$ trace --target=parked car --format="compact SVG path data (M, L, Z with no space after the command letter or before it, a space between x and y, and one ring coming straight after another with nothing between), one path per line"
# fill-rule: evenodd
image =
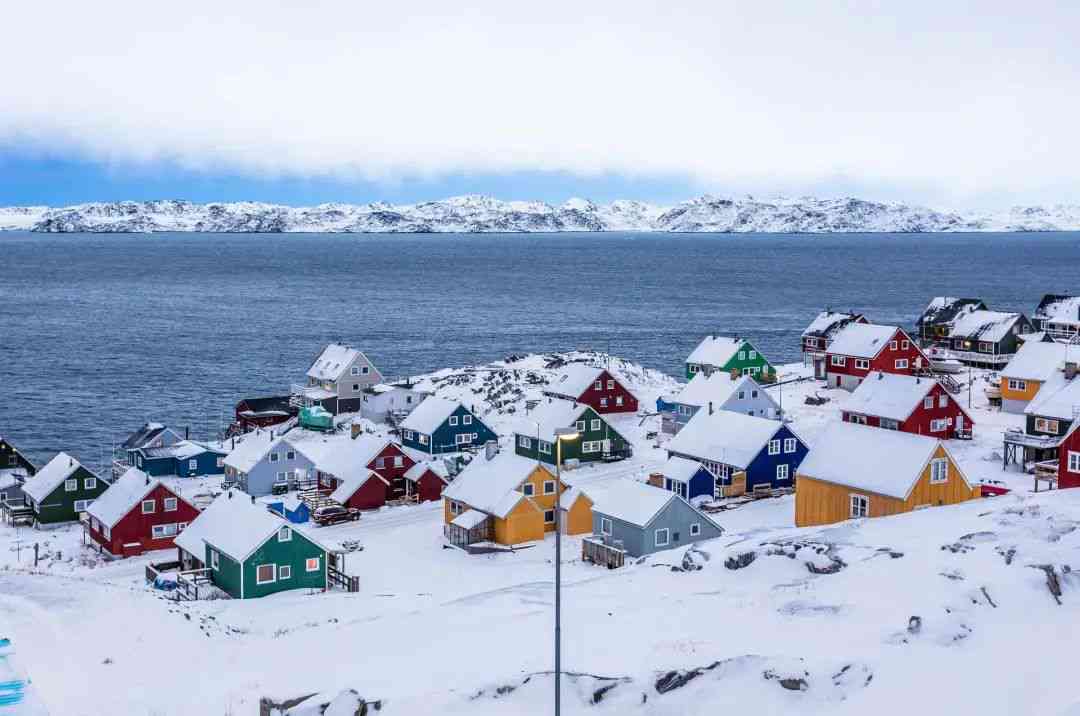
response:
M312 516L312 520L321 526L325 526L350 521L356 521L360 519L360 511L356 509L339 506L326 506L317 509Z

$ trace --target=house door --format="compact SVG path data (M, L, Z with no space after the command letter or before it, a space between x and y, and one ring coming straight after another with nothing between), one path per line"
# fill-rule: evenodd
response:
M602 454L607 455L611 453L611 439L604 439L602 442Z
M955 428L957 433L962 433L964 428L964 416L961 414L959 414L956 419L955 424Z
M841 387L841 376L837 374L835 384L837 388Z
M820 379L826 379L825 363L824 359L814 359L815 378Z

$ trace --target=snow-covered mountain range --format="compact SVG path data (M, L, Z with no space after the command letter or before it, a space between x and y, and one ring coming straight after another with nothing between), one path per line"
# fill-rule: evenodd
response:
M815 198L782 199L730 198L703 196L667 208L626 199L603 205L576 198L559 205L524 201L504 201L485 196L464 196L409 205L394 205L379 202L364 205L324 204L312 207L298 207L252 202L198 204L180 200L92 203L66 207L0 207L0 230L28 230L38 232L268 232L453 233L587 232L606 231L814 233L849 232L951 232L1080 230L1080 205L1029 206L988 213L942 211L900 203L875 202L856 198L823 199Z

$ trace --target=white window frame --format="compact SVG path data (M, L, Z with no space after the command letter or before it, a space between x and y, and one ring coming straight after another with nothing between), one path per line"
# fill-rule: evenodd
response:
M585 432L586 424L584 420L580 420L575 423L576 430L580 433L581 432Z
M419 444L424 445L428 445L429 441L429 436L425 434L420 434L418 438Z
M518 439L518 443L519 447L527 449L531 449L531 439L527 436L523 435L519 435Z
M279 581L287 580L291 578L291 565L282 565L278 567L278 572L277 577Z
M1059 432L1060 425L1059 420L1040 417L1036 417L1034 422L1036 430L1057 435Z
M797 446L797 442L795 438L784 438L784 454L796 452Z
M615 381L612 379L608 379L607 382L607 389L612 391L615 387Z
M475 434L467 433L459 433L455 435L455 445L462 445L471 444L474 439Z
M280 455L277 451L269 453L269 463L277 463L280 459Z
M748 358L751 359L755 359L757 358L757 354L756 350L750 350L748 353Z
M594 389L598 391L602 390L603 386L602 381L598 380L597 379L594 383Z
M861 358L855 358L855 369L864 369L868 370L870 365L869 359Z
M790 469L789 465L785 463L786 464L778 464L776 467L776 480L785 480L789 479L790 475Z
M218 551L215 549L210 549L210 556L211 568L216 571L220 569L220 559Z
M1073 473L1080 473L1080 452L1076 451L1068 451L1067 455L1066 468L1067 471Z
M943 393L939 395L938 406L940 408L944 408L948 406L948 396Z
M889 350L892 351L896 351L898 348L898 342L895 340L891 340L889 344Z
M365 365L361 367L361 375L369 375L371 370L369 366Z
M948 462L947 458L933 458L930 464L931 469L930 478L930 484L944 484L948 482Z
M355 365L351 367L350 371L350 375L355 376L359 376L360 374L360 367Z
M901 359L896 359L894 362L894 368L900 370L909 368L909 363L908 359L905 358Z
M553 480L545 480L543 483L543 495L551 495L555 494L556 490L556 482Z
M198 460L194 458L188 459L188 468L189 472L196 471L198 470Z
M924 398L923 403L924 409L933 409L934 405L934 400L933 396L929 395Z
M607 397L602 397L599 402L601 407L607 407L608 401Z
M654 545L658 547L667 546L670 544L670 532L669 528L660 528L655 530L654 535ZM663 541L661 541L661 536L663 536Z
M410 430L405 430L404 433L403 437L410 440L414 439L414 431Z
M910 344L908 340L902 340L901 342L901 346L902 350L907 350L910 348Z
M590 427L591 431L599 431L601 428L601 419L592 419Z
M154 514L156 511L156 500L150 499L152 500L143 500L141 504L141 514ZM149 509L146 508L149 504Z
M701 527L700 523L692 523L689 528L689 536L694 537L699 536L701 532Z
M554 524L555 520L555 509L549 510L544 510L543 516L545 524ZM551 517L550 521L548 518L549 514Z
M305 571L309 573L319 571L321 564L321 557L313 557L305 559ZM311 564L314 563L314 566Z
M176 536L180 532L176 523L163 523L161 524L152 525L151 534L151 539L163 539Z
M534 485L530 482L524 482L522 485L522 494L530 497L535 495L535 489Z
M846 357L841 355L830 355L830 362L832 366L841 367L846 367Z
M473 421L473 415L463 415L461 418L461 425L471 425Z
M602 441L582 441L582 453L585 454L600 452L602 448Z
M174 497L167 497L163 499L163 512L170 512L178 510L178 498Z
M849 516L856 519L859 518L869 517L870 507L870 500L868 496L855 493L849 494Z
M292 540L292 529L287 526L283 526L278 529L277 536L277 542L287 542Z
M73 492L77 491L78 487L78 480L74 478L70 478L65 480L64 485L65 492Z
M600 528L601 534L607 535L611 535L613 532L613 528L612 519L605 517L600 517Z
M538 443L538 448L540 453L550 455L552 452L552 443L547 441L540 440Z
M457 414L449 416L448 424L452 427L458 426L459 422Z
M620 394L615 397L615 405L620 408L623 404L623 398Z
M396 455L393 458L393 467L399 468L404 466L403 457L404 456Z
M781 450L781 439L770 439L768 443L768 455L776 455L780 454Z
M1021 391L1027 391L1026 381L1021 379L1016 379L1010 378L1008 381L1008 387L1010 390Z
M277 565L273 563L265 564L256 565L255 575L256 577L256 584L259 585L271 584L277 581ZM265 567L270 567L272 575L271 575L270 579L260 579L260 571Z
M74 503L74 510L77 512L85 512L93 501L94 500L88 499L82 500L76 500Z
M84 479L83 487L87 490L96 489L97 483L97 479L94 477L90 477Z
M942 432L946 431L948 427L948 423L946 419L934 419L930 421L930 432Z
M224 460L225 460L224 456L218 456L216 459L216 467L219 468L223 468L224 466Z

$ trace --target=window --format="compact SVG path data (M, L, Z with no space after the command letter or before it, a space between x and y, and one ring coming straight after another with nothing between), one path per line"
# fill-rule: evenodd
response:
M70 492L76 491L78 487L78 479L66 479L64 483L65 491Z
M258 565L256 569L256 584L266 584L276 582L276 565L272 564L265 564L263 565Z
M830 358L831 365L835 366L842 367L846 365L846 357L838 355L832 355Z
M296 454L294 450L291 450L287 451L285 456L287 461L292 461L296 459Z
M95 489L97 485L97 479L93 477L84 479L84 488L88 490Z
M855 414L848 414L848 421L849 423L865 425L867 424L867 420L866 416Z
M285 580L291 578L291 566L287 565L283 565L278 568L278 580Z
M1069 451L1067 461L1067 471L1075 473L1080 473L1080 452L1073 451Z
M741 400L745 399L745 391L741 390L737 392L737 400Z
M700 523L694 523L690 525L689 532L690 536L693 537L700 535L701 527Z
M692 374L699 372L700 369L698 365L694 364L688 364L688 371L691 375Z
M381 457L377 457L375 461L375 465L376 469L383 469L385 466L385 458Z
M1008 388L1011 390L1022 391L1026 391L1026 381L1017 379L1008 379Z
M869 498L865 496L856 494L850 495L850 517L857 518L867 517L869 513Z
M595 453L601 451L601 441L584 441L582 444L582 453Z
M550 455L552 451L552 445L549 441L538 441L539 449L540 453L546 454Z
M745 360L746 356L746 352L744 350L740 350L738 353L738 359L741 360Z
M275 452L271 452L269 456L269 461L272 463L278 462L280 458L280 457L279 453Z
M930 421L930 432L941 432L946 430L948 425L946 419L935 419Z
M531 448L531 440L528 436L520 435L518 439L518 444L520 447L528 449Z
M164 509L165 512L176 511L178 507L178 502L177 498L173 497L168 497L163 499Z
M751 392L751 398L755 399L758 398L759 393L758 390L754 389Z
M601 419L593 419L591 422L591 431L597 431L601 429Z
M757 356L757 352L754 350L750 350L748 354L749 359L755 359Z
M351 376L356 376L360 375L360 371L359 366L352 366L350 372Z
M428 436L424 434L420 434L418 440L421 445L427 445L429 441L429 437Z
M774 439L769 441L768 446L768 455L775 455L780 454L781 445L781 441L778 439Z
M534 486L532 483L526 482L522 484L522 491L525 496L533 496L535 493Z
M907 350L910 348L910 344L908 340L905 340L901 341L901 347L903 350Z
M993 344L988 342L979 342L979 351L982 352L989 353L993 352Z
M398 468L403 467L403 456L394 456L393 461L393 467Z
M948 396L944 394L940 394L938 404L940 408L945 408L948 404Z
M865 359L857 358L855 361L855 367L858 369L864 369L869 370L869 360Z
M142 501L141 510L143 514L149 514L154 513L156 508L156 503L154 499Z
M320 561L321 561L319 557L312 558L308 558L305 564L305 568L307 572L314 572L320 570Z
M182 522L177 524L177 531L179 532L186 528L189 524L186 522Z
M449 417L449 425L452 426L457 426L458 424L458 416L454 415L453 415Z
M600 526L601 534L610 535L612 534L612 521L608 518L602 517L600 521Z
M361 367L361 374L364 375L368 375L370 372L370 367L365 365Z
M215 550L211 550L210 553L211 567L214 571L219 569L219 553Z
M656 529L654 537L655 546L665 546L669 544L670 538L668 528Z
M473 416L469 415L462 415L462 425L471 425L473 421Z
M895 359L894 365L896 369L907 369L909 366L909 361L906 359Z
M460 445L463 444L468 444L472 442L474 435L467 433L463 433L455 435L455 443Z
M608 401L609 400L605 397L600 399L600 406L603 407L607 407Z
M789 469L789 465L785 464L781 464L776 466L776 480L787 480L790 474Z
M404 433L404 438L409 439L411 439L410 440L414 438L414 431L410 430L405 430Z
M621 396L616 396L615 401L616 406L622 406L623 404L623 397Z
M288 481L288 477L289 473L286 471L280 471L276 473L276 481L279 483L284 483Z
M277 537L279 542L284 542L291 541L292 535L292 530L286 526L282 526L278 531Z
M92 500L77 500L74 504L74 509L77 513L86 511L92 502Z
M931 484L939 484L947 482L948 478L948 462L946 458L936 458L931 461L931 475L930 480Z
M794 453L796 450L796 439L792 438L786 438L784 441L784 453Z
M880 418L879 428L894 430L899 430L899 422L893 419ZM865 424L865 417L864 419L863 419Z
M575 423L576 428L578 432L585 432L586 424L584 420L580 420Z
M152 539L160 539L175 536L178 532L178 526L174 523L170 523L168 524L164 524L154 525L152 528Z
M361 385L359 384L353 384L352 387L353 392L357 392L361 389ZM364 402L367 402L367 396L364 396Z
M897 350L898 346L898 342L896 340L892 340L889 344L889 349L893 351Z
M594 382L594 389L598 391L602 390L602 381L598 380Z
M554 494L556 490L556 485L555 481L544 481L543 486L543 490L544 494Z
M220 469L224 467L224 457L220 456L216 458L216 467Z
M1059 433L1059 421L1045 418L1035 418L1035 430L1041 432L1055 434Z
M615 381L611 379L607 380L607 389L611 390L614 389L615 385Z
M926 396L923 401L924 409L932 409L934 406L934 401L933 396Z
M555 520L555 514L554 510L545 510L544 513L544 520L545 524L553 524Z

